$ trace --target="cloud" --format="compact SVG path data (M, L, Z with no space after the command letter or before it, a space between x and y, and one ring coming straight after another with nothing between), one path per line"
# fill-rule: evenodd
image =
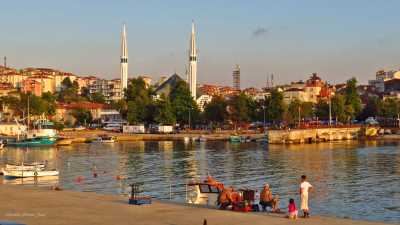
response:
M257 37L266 36L269 32L269 30L268 29L263 27L260 27L258 28L254 30L253 29L252 36L256 38Z

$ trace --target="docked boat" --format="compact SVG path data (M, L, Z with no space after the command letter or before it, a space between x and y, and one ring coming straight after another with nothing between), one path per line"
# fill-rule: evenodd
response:
M45 166L45 164L39 163L35 163L33 164L24 164L18 165L6 164L5 169L8 170L39 170L43 170Z
M19 147L29 147L46 146L53 145L55 144L57 139L53 137L48 137L42 136L44 137L35 137L29 138L17 139L13 141L8 141L6 145L8 146Z
M217 206L218 196L221 191L223 188L223 184L219 183L214 180L210 180L208 179L203 182L191 182L187 184L186 191L186 197L187 203L192 204L207 205L216 207Z
M3 174L4 178L9 179L18 178L37 177L53 176L57 176L59 175L59 171L55 170L19 170L3 169Z
M234 143L238 143L242 142L242 140L241 136L233 135L232 136L231 135L229 139L230 141L230 142Z
M112 143L116 142L116 138L113 136L104 135L96 137L93 141L95 143Z
M207 140L207 138L203 135L202 135L198 137L197 141L200 142L206 142Z
M70 138L59 138L56 143L57 146L67 146L72 144L72 139Z

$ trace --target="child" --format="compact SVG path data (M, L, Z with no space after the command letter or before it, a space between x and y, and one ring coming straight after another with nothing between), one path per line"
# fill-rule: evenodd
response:
M295 204L294 199L290 199L289 201L288 210L288 218L291 219L297 219L297 217L298 211Z

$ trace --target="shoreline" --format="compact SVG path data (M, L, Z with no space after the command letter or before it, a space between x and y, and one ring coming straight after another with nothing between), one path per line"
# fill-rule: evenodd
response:
M342 225L359 225L363 224L376 225L388 224L389 223L346 219L315 215L308 219L304 219L300 218L296 221L290 220L283 217L285 215L261 213L248 213L225 211L194 206L189 206L183 203L178 203L154 200L153 204L140 206L128 205L128 198L123 196L115 195L108 195L91 192L80 192L68 190L55 191L45 187L30 187L18 185L1 184L0 189L0 220L11 221L34 225L75 224L73 225L86 224L107 225L111 224L164 225L168 224L185 225L202 225L205 218L209 224L218 225L223 225L228 224L233 225L252 224L256 225L267 224L291 224L295 222L303 224L316 225L322 224L331 225L341 224Z

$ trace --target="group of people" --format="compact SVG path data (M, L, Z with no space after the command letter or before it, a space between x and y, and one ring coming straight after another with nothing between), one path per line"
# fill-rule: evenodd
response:
M280 213L279 204L279 195L273 196L269 185L265 184L260 194L260 200L259 204L261 205L263 211L267 211L267 208L271 208L271 212ZM300 201L301 210L303 211L303 217L308 219L309 215L308 196L313 187L307 180L306 175L302 175L299 189ZM219 193L218 201L220 209L225 209L233 203L232 195L233 191L233 188L225 188ZM298 210L295 203L294 199L290 197L288 207L288 213L287 217L291 219L297 219L298 215Z
M306 175L302 175L301 178L300 188L299 189L301 210L303 211L303 218L309 218L309 213L308 198L309 192L313 190L313 186L307 181L307 179ZM288 218L291 219L297 219L298 215L298 211L296 207L294 199L290 198L292 199L289 199L288 212Z

